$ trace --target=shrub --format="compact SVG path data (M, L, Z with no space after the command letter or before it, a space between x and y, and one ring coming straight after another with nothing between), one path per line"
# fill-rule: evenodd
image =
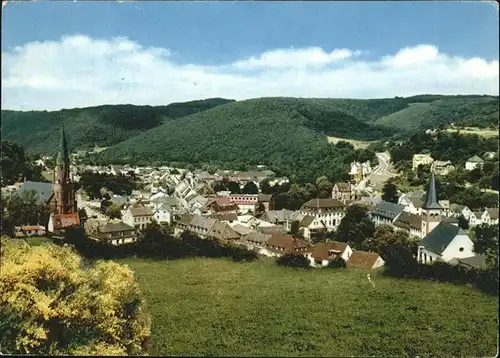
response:
M299 255L291 253L290 254L286 254L278 258L276 261L278 265L287 267L304 268L310 268L310 263L308 259L302 255Z
M24 242L7 239L1 239L2 271L0 278L0 345L2 353L13 354L68 355L127 355L144 353L150 332L150 318L144 311L144 303L132 271L128 268L113 262L98 261L93 267L86 266L80 257L70 248L51 245L31 247Z
M334 259L330 261L327 267L330 268L344 268L346 267L346 263L344 259L341 257L339 256Z

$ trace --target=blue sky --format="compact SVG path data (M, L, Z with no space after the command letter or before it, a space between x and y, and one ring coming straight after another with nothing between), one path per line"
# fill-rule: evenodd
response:
M257 58L267 52L279 49L319 49L328 53L336 49L348 49L353 52L361 51L356 65L365 68L363 64L371 63L387 56L394 56L404 48L415 48L421 45L432 46L449 58L480 59L488 64L498 60L498 11L493 2L306 2L97 2L40 2L8 3L3 10L2 35L2 52L11 55L11 60L2 79L17 78L13 74L25 71L15 67L16 46L22 48L35 41L61 43L63 36L82 35L94 41L107 41L119 37L138 45L145 51L152 48L169 50L168 60L162 55L155 55L155 61L163 60L163 67L192 65L203 69L205 74L222 71L219 67L253 57ZM28 103L19 104L20 83L24 84L25 93L35 93L39 87L19 82L7 88L1 103L24 108L36 106ZM231 93L207 85L205 90L197 93L209 96L212 88L214 96ZM284 95L283 90L268 85L262 95ZM364 97L377 91L354 91L350 89L345 96ZM114 97L132 102L122 91ZM251 91L240 98L246 98L251 95L260 95L259 91ZM260 72L253 80L262 81L264 73ZM94 57L92 61L107 61L106 57ZM39 47L40 56L50 49ZM343 94L324 91L324 96ZM491 84L484 86L485 92L491 92ZM172 100L181 100L190 96L178 97L172 96ZM319 95L323 93L311 89L310 94ZM95 42L85 44L95 49ZM410 90L404 87L401 92L405 94ZM82 105L94 102L82 100ZM142 70L136 70L136 75L143 74ZM427 90L426 86L414 90ZM289 95L302 95L292 91ZM145 95L136 101L144 101ZM441 84L434 89L441 89Z

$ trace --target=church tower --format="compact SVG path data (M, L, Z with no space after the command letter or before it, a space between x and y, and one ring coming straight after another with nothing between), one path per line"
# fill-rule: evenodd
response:
M426 201L422 207L422 234L424 237L429 233L441 222L442 218L442 213L443 209L439 203L438 200L435 184L435 180L434 171L431 171L431 176L427 193Z
M56 215L76 213L77 211L77 205L72 181L70 175L70 162L64 128L62 124L61 132L59 150L54 171L53 184L53 193L52 214Z

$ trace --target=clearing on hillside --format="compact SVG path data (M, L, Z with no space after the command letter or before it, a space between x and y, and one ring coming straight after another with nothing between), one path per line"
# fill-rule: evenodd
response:
M226 259L194 259L159 261L127 259L118 261L130 266L135 272L153 319L150 355L271 356L494 356L497 350L498 300L466 286L434 282L390 278L371 271L374 288L367 279L367 271L351 269L323 269L301 270L278 267L273 260L260 260L250 263L235 263Z
M333 143L335 144L341 141L344 141L349 143L353 145L355 149L363 149L367 148L370 144L374 143L376 141L366 141L351 139L342 138L338 137L327 137L329 143Z
M446 131L449 132L459 132L463 134L475 134L482 137L487 138L498 137L499 135L499 130L490 130L478 128L468 127L463 129L459 128L447 128Z

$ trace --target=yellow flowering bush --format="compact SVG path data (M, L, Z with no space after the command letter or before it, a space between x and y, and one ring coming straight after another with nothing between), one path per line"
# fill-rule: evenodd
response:
M150 319L144 309L144 302L133 273L129 268L113 262L99 261L90 267L72 249L55 245L46 245L31 247L22 240L1 238L0 283L0 352L4 354L48 354L93 355L134 355L144 353L146 343L150 335Z

